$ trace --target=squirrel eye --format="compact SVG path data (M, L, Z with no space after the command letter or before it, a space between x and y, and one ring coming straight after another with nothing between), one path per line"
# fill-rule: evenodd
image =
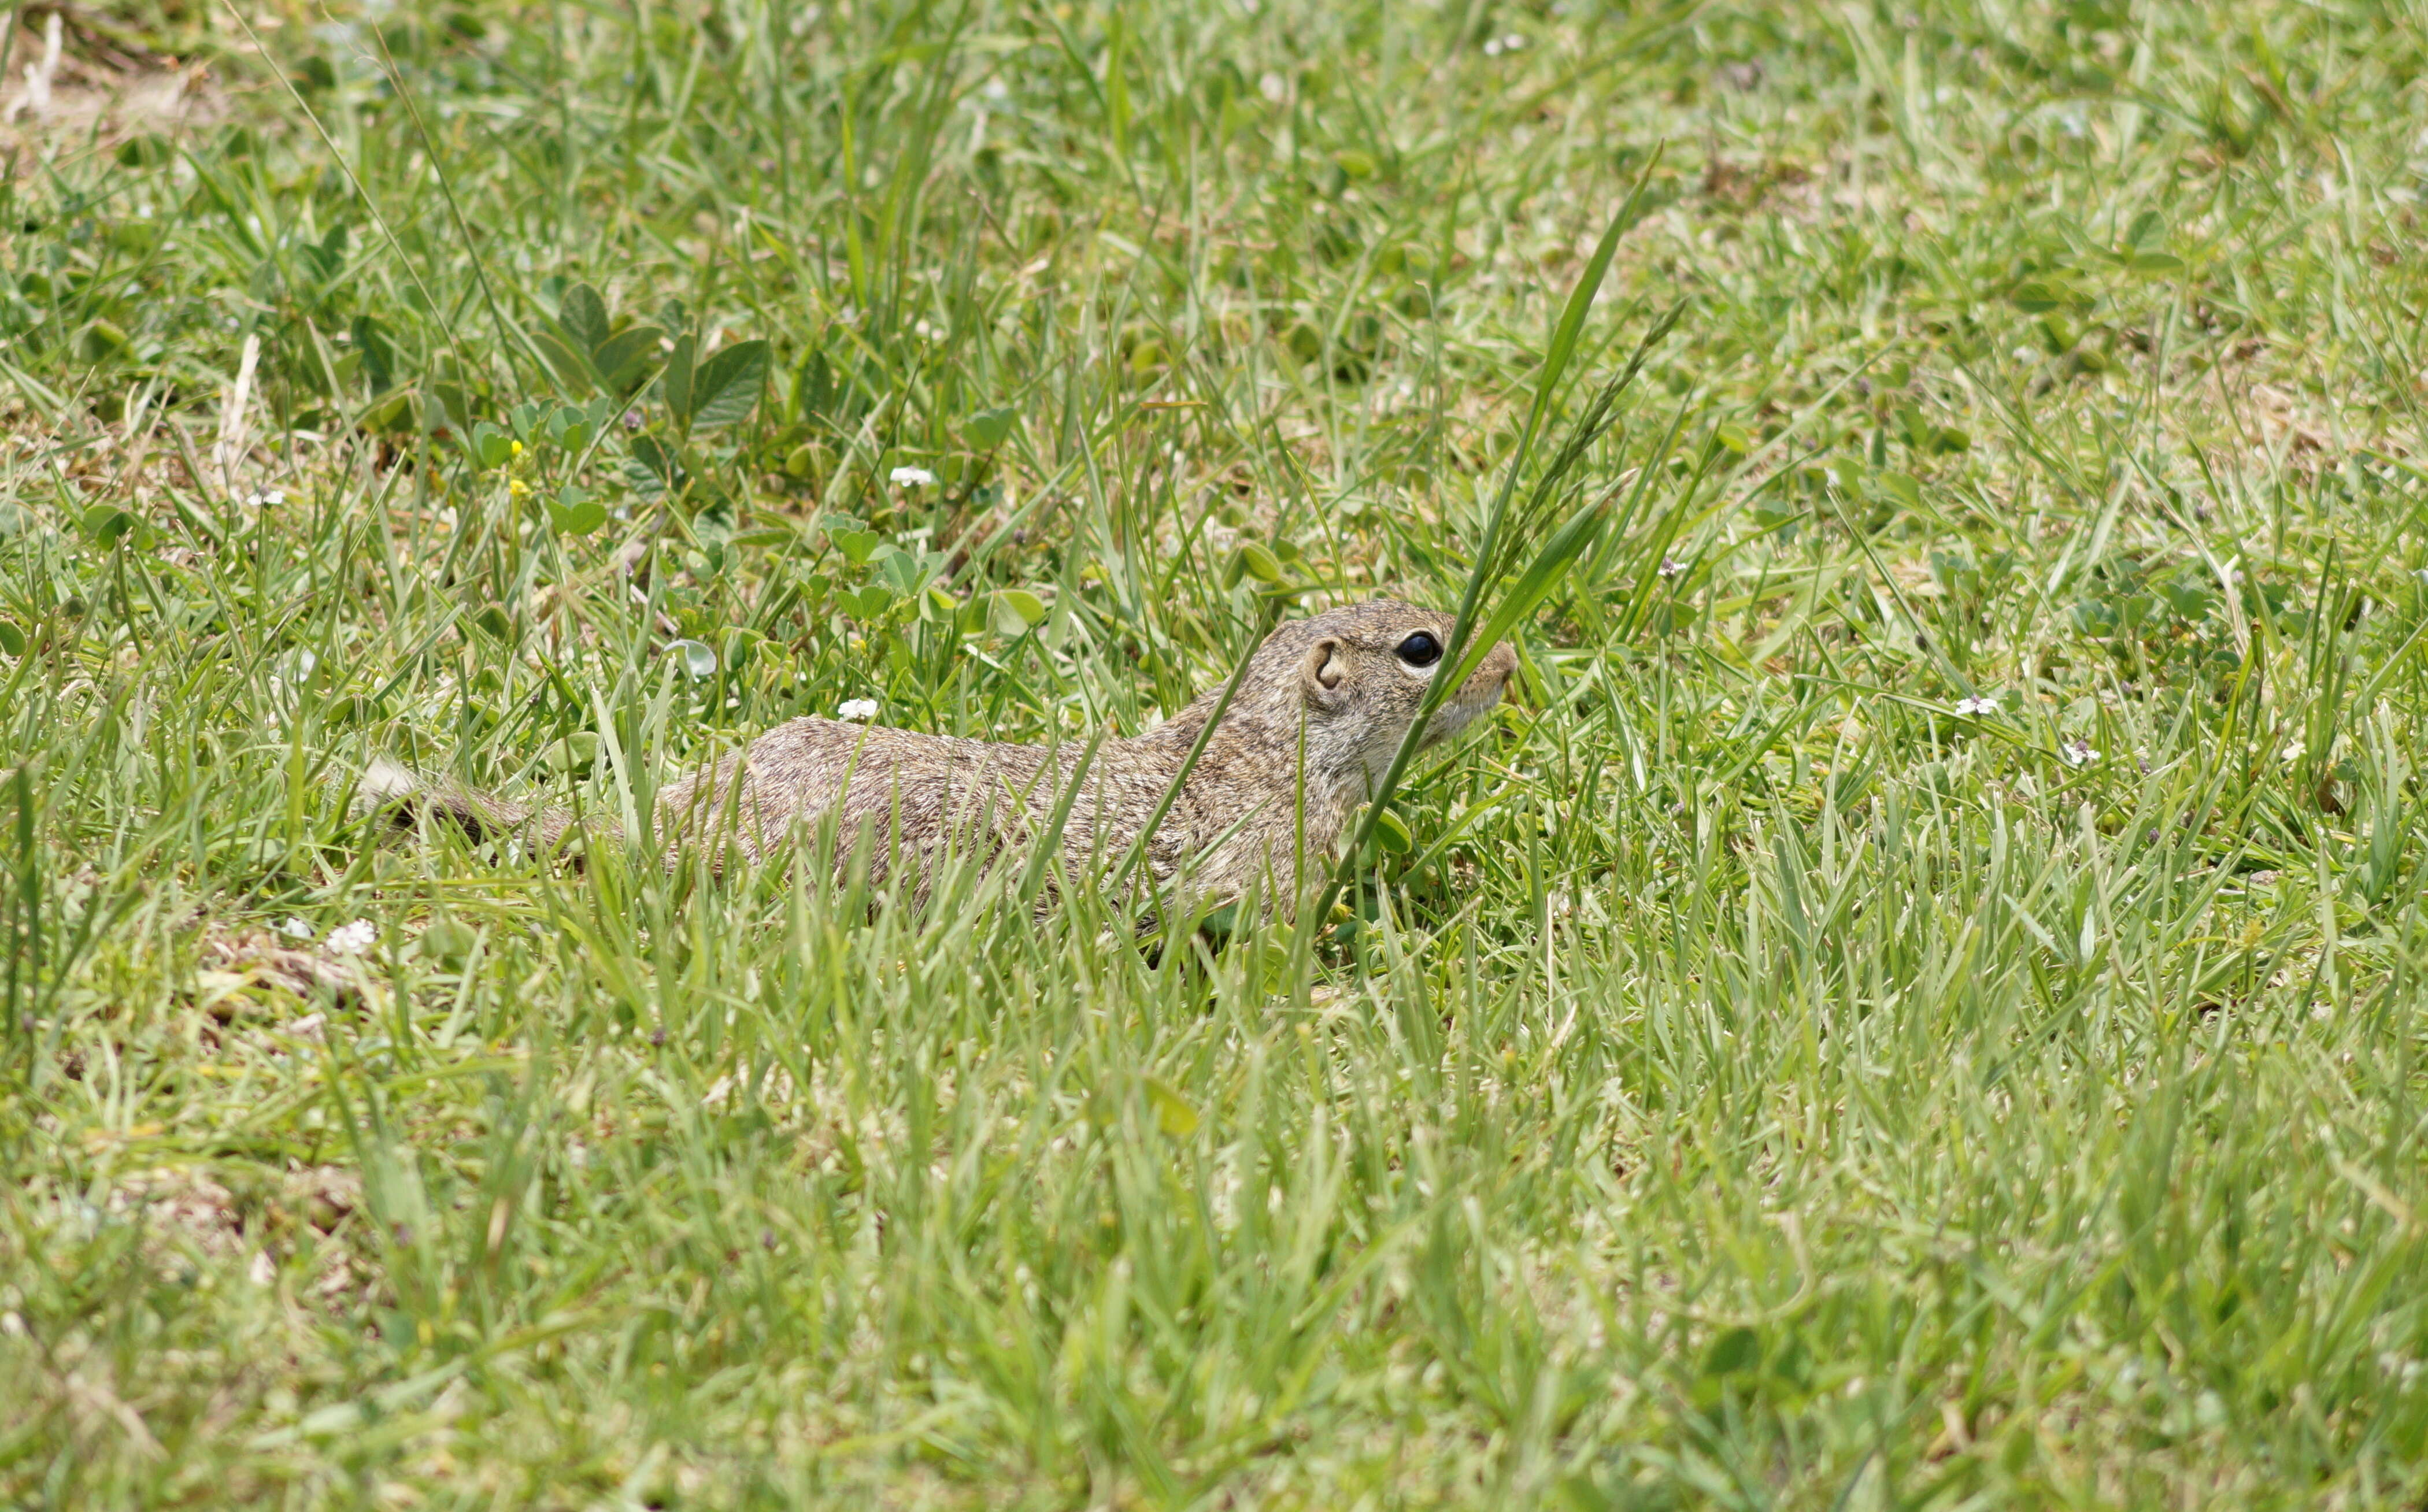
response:
M1403 663L1416 667L1426 667L1435 665L1442 656L1442 647L1430 633L1417 632L1406 636L1396 649L1396 654Z

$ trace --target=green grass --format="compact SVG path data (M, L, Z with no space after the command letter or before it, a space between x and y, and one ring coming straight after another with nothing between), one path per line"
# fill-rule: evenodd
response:
M2418 1506L2428 1486L2421 732L2428 19L2416 5L1388 6L1363 0L1027 6L425 4L361 10L139 1L71 10L59 90L197 60L211 71L186 123L18 119L0 196L0 844L8 855L0 1137L0 1501L11 1505L1760 1506ZM722 880L608 853L572 872L349 817L352 775L378 752L510 793L633 812L666 776L780 719L865 697L907 728L1033 739L1136 729L1219 681L1277 616L1378 591L1453 605L1516 447L1550 323L1632 184L1649 175L1546 434L1555 440L1674 301L1686 306L1577 473L1611 524L1518 634L1524 685L1482 737L1415 769L1350 926L1136 947L1087 896L1039 920L968 876L891 909L790 863ZM586 350L630 320L739 355L669 396L656 340L601 386ZM257 337L247 449L217 471L228 389Z

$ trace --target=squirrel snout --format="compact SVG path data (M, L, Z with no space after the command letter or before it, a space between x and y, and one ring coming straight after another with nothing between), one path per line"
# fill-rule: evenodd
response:
M1461 687L1439 707L1427 730L1425 744L1431 745L1452 737L1499 701L1517 667L1517 657L1511 645L1505 641L1493 646Z
M1510 643L1503 641L1494 645L1477 666L1476 669L1453 697L1455 702L1470 705L1479 713L1498 701L1517 669L1516 654Z

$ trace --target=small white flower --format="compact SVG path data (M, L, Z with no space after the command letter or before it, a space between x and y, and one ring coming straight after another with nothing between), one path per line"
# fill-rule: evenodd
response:
M1996 715L1999 711L1999 704L1994 698L1975 696L1960 699L1955 706L1957 714L1971 716L1988 716Z
M2059 747L2059 755L2068 765L2078 767L2085 766L2099 760L2102 754L2085 740L2076 738L2066 742Z
M1674 557L1665 556L1658 570L1662 578L1674 578L1683 570L1682 566Z
M298 917L289 917L277 926L279 932L296 940L309 940L315 933L313 926Z
M931 342L939 338L942 333L933 323L923 318L914 322L913 333L920 340Z
M2281 761L2288 765L2298 764L2305 754L2305 746L2302 743L2296 742L2288 746L2281 754Z
M875 718L878 712L878 706L876 700L868 698L856 698L844 701L837 710L836 718L847 722L866 722Z
M282 488L271 487L255 491L246 496L242 501L247 507L257 508L276 506L283 503L286 497Z
M1502 52L1502 42L1501 38L1494 38L1486 41L1483 45L1483 51L1487 58L1497 58Z
M373 923L366 919L358 919L331 930L323 943L330 951L339 954L355 954L369 949L377 943L379 930Z
M912 465L894 468L889 474L890 480L894 485L909 488L922 488L933 485L936 480L931 471Z

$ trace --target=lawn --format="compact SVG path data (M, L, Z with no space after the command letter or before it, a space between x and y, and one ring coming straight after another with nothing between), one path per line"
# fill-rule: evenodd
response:
M2363 0L1844 5L1353 0L123 2L25 6L6 44L0 255L0 1503L12 1506L1664 1507L2419 1506L2428 1491L2428 914L2422 914L2428 470L2428 11ZM1379 593L1489 612L1567 517L1591 534L1514 633L1521 676L1482 731L1413 765L1334 910L1162 931L1084 886L1038 915L1000 879L956 872L924 900L837 884L805 854L723 875L605 843L576 868L440 830L397 834L353 800L368 761L632 817L671 776L786 718L865 700L886 725L1039 742L1138 731L1211 686L1279 619ZM1553 330L1610 230L1616 249L1571 351Z

